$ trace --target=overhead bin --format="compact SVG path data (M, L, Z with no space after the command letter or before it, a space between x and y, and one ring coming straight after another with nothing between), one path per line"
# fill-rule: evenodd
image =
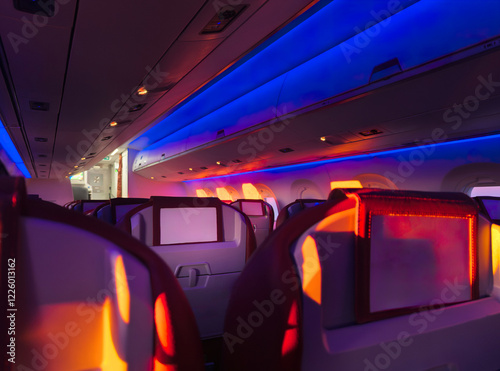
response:
M291 30L267 47L260 48L249 55L249 59L242 62L239 66L194 97L152 128L138 140L132 143L134 146L144 141L144 148L228 104L313 58L333 48L354 37L359 31L390 17L419 1L420 0L404 0L396 2L373 0L356 1L342 0L335 0Z
M369 18L346 18L339 24L334 24L326 15L339 17L339 11L348 16L354 10L343 1L333 2L188 102L143 136L151 142L157 138L159 131L163 131L163 138L143 149L137 156L147 161L135 161L134 170L140 174L142 169L179 156L186 152L217 145L248 131L282 118L293 121L298 114L302 115L312 107L329 106L334 98L351 91L355 97L361 87L366 92L397 80L391 79L402 72L409 75L424 72L486 49L482 47L469 51L464 50L500 35L500 26L495 15L500 13L500 3L495 1L472 2L468 1L453 2L448 0L401 1L400 11L368 7L375 4L389 6L387 2L363 2L366 7L359 12ZM417 104L410 113L406 107L394 107L387 117L388 121L445 108L454 103L455 97L451 93L449 99L437 100L428 99L424 104ZM330 135L347 129L353 132L367 129L361 126L350 128L332 127ZM333 39L319 35L319 30L330 35L337 26L340 30ZM446 60L438 60L446 55ZM394 133L393 128L386 133ZM318 123L310 122L311 127Z

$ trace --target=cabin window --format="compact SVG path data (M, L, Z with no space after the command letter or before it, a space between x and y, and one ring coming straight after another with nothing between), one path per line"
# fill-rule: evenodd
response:
M240 195L240 194L234 187L230 186L226 186L224 187L229 194L231 198L231 201L235 201L241 198Z
M398 189L397 185L389 179L381 175L377 174L369 173L361 174L353 177L360 182L363 188L370 188L391 189L395 190Z
M276 223L277 218L279 214L279 210L277 202L275 198L273 197L268 197L264 198L264 202L265 201L269 204L270 204L273 209L274 215L274 220Z
M216 189L217 197L224 202L230 202L234 201L232 197L229 193L225 187L219 187L217 188Z
M338 188L363 188L360 181L358 180L348 180L346 181L334 181L330 182L331 191L332 190Z
M475 187L471 189L470 194L471 197L486 196L500 197L500 186L486 186L481 187Z
M201 189L197 189L196 192L196 196L201 198L206 197L215 197L214 194L214 192L208 188L205 188Z
M234 187L230 186L226 186L222 187L217 187L216 190L217 197L222 201L229 204L241 198L239 193Z
M206 190L201 189L197 189L196 192L196 196L201 198L205 197L209 197L208 196L205 191Z
M262 199L262 197L255 186L251 183L244 183L243 185L242 183L242 188L245 200L246 199Z

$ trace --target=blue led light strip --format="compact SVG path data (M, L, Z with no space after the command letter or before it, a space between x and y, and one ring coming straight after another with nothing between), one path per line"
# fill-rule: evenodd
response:
M500 139L500 134L496 134L494 135L484 136L439 143L434 143L426 145L421 145L408 148L404 148L377 152L366 154L335 158L331 159L312 162L289 165L267 169L231 174L226 175L195 179L184 181L184 183L197 182L202 182L208 180L219 179L261 173L279 173L307 168L311 168L323 165L352 160L358 160L374 158L374 157L388 155L405 152L412 151L416 149L436 147L443 147L453 145L458 145L478 141Z
M29 172L10 137L1 120L0 121L0 145L5 151L10 159L24 176L26 178L31 178L31 174Z

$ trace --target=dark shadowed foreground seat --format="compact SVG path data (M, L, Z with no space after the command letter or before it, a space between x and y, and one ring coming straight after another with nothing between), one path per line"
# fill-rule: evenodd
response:
M280 212L277 219L276 223L276 227L280 226L287 220L293 216L308 208L316 206L322 204L327 200L315 199L298 199L293 202L285 206Z
M248 263L234 287L227 312L224 336L223 370L232 370L308 370L315 371L338 370L500 370L498 347L500 340L500 274L499 249L500 231L479 213L476 204L464 194L361 189L357 190L334 190L326 203L303 211L275 231Z
M92 212L94 209L103 204L105 204L109 202L108 200L79 200L69 205L69 209L80 212L84 214L88 214Z
M136 207L150 200L146 198L115 198L109 200L109 201L100 205L93 210L92 215L100 220L104 221L110 224L115 225L131 210Z
M84 370L120 371L133 370L203 370L203 363L200 340L194 317L182 290L168 266L153 252L134 238L99 221L46 202L26 199L23 179L4 178L0 180L1 254L1 269L2 317L10 319L1 321L2 327L3 370L79 371Z

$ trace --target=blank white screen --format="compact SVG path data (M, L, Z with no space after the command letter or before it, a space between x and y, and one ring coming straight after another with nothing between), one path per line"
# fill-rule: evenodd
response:
M374 312L400 308L424 305L429 305L435 300L442 300L442 293L447 291L449 286L458 283L461 289L459 293L454 293L453 298L447 299L447 303L470 300L469 257L469 219L422 216L400 216L374 215L372 221L371 251L370 262L370 311Z
M217 242L217 213L216 208L210 207L206 208L162 208L160 211L160 244L175 244L186 243L213 242Z
M264 215L262 207L262 204L257 202L246 202L242 201L241 204L242 208L242 212L249 216L262 216Z

